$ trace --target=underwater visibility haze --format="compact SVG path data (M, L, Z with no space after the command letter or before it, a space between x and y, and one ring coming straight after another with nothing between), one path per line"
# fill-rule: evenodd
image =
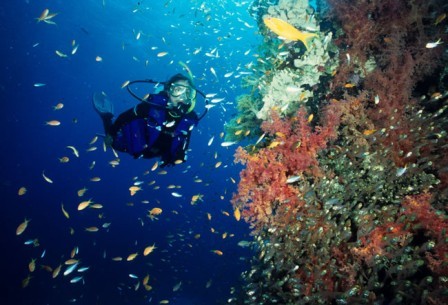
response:
M2 62L0 127L2 138L2 182L0 186L3 205L1 228L2 304L335 304L448 304L448 244L447 231L448 143L447 139L448 79L447 51L448 31L448 6L444 0L373 0L133 1L103 0L67 1L23 1L1 3ZM113 103L115 116L141 103L129 94L127 85L131 82L133 92L142 97L159 91L170 77L178 73L189 75L198 91L194 112L205 115L192 131L186 161L163 167L159 159L136 158L105 145L102 121L91 104L94 93L103 94ZM134 80L154 80L149 83Z

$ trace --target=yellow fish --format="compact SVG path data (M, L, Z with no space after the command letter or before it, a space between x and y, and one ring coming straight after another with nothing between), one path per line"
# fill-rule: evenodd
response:
M155 244L151 245L153 246L147 246L144 250L143 254L145 255L143 256L146 256L153 252L154 250L155 248L156 250Z
M304 32L300 31L290 24L283 20L276 18L272 17L268 17L263 20L265 25L272 31L276 34L285 39L289 40L296 41L300 40L305 46L308 51L308 43L311 38L317 36L317 34Z
M30 220L29 220L25 218L24 222L23 222L17 227L16 231L16 235L19 235L23 233L26 229Z

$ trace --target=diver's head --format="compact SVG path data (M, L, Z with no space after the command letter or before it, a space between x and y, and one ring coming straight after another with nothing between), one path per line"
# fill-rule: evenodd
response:
M196 95L196 90L193 85L192 81L187 77L181 74L177 74L172 77L165 83L164 90L168 95L169 98L168 107L172 115L177 116L190 112L193 109Z

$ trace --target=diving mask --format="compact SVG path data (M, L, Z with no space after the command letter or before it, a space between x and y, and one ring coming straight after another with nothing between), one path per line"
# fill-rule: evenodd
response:
M174 97L180 97L183 95L185 95L186 99L191 101L192 100L196 97L196 90L193 88L189 86L178 84L175 83L171 85L169 91L170 95Z

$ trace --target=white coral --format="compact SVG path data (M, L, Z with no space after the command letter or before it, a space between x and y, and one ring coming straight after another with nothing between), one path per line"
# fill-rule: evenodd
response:
M302 56L293 59L294 69L290 68L279 70L273 69L274 75L271 82L264 87L261 91L264 105L257 115L259 119L266 120L272 108L281 114L286 115L290 114L296 111L301 104L306 103L309 98L313 97L312 87L319 83L319 77L326 72L333 71L337 65L337 61L329 57L328 51L331 42L332 36L331 32L326 35L322 33L307 0L280 0L278 5L270 6L267 11L269 16L279 18L284 20L302 31L314 32L318 35L312 39L308 50ZM299 47L304 48L300 43L291 47L292 52L289 54L296 54L300 53Z

